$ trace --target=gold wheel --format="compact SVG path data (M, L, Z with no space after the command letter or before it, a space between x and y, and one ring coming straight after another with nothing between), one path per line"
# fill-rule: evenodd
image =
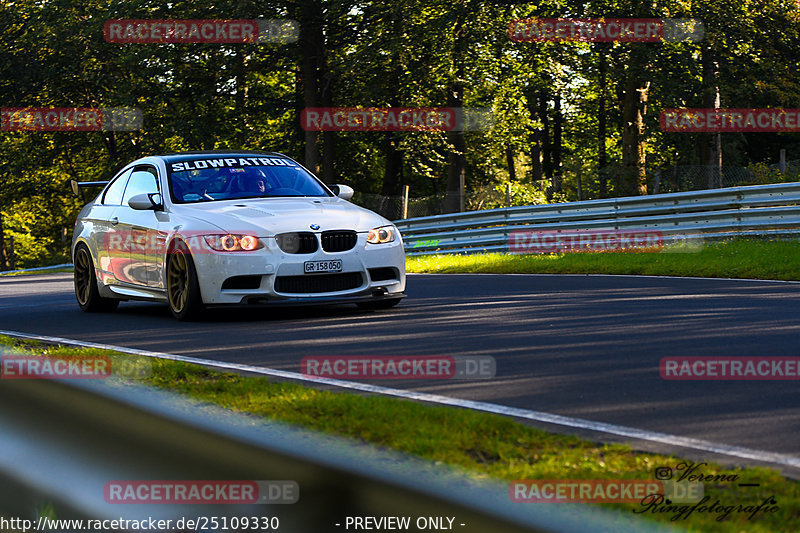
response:
M85 306L89 304L91 293L91 284L93 280L92 271L92 262L88 251L84 246L78 249L75 257L74 272L74 282L76 297L81 306Z
M182 312L186 304L187 295L189 290L189 283L188 266L185 254L182 250L175 250L170 260L167 275L169 302L174 312L178 313Z

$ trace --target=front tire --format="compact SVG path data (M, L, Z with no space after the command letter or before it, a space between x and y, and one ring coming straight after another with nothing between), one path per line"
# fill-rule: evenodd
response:
M195 267L191 256L183 242L178 242L175 247L169 255L167 266L167 292L169 308L175 318L182 321L187 321L195 319L202 313L204 307L201 296Z
M115 310L119 304L119 300L101 297L99 291L94 264L88 248L85 244L79 244L76 249L74 259L74 286L77 301L82 311L87 312L110 312Z

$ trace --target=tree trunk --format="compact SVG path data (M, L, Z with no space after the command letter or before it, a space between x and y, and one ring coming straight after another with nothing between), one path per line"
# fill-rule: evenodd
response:
M304 93L302 67L299 63L294 67L295 75L295 93L294 97L295 111L295 124L300 124L300 119L302 115L302 111L304 106ZM304 153L305 137L306 131L301 127L296 128L292 128L293 133L292 140L295 146Z
M516 173L514 157L514 151L512 146L508 145L505 149L506 158L509 176L509 181L513 182L517 180Z
M541 141L542 133L540 129L537 128L532 131L530 136L532 168L532 181L541 182L543 178L542 151L541 146Z
M464 171L466 166L465 149L465 141L463 132L458 132L452 131L447 133L449 140L454 148L448 155L448 183L443 212L448 213L459 212L461 201L461 190L460 186L461 180L461 175Z
M465 31L466 8L462 0L454 10L456 18L453 28L454 36L454 47L452 56L455 67L455 76L449 81L447 106L453 108L457 108L463 111L464 103L464 59L467 42ZM449 213L458 212L461 204L460 192L460 184L461 176L466 166L464 131L461 129L457 131L453 130L447 132L448 141L453 147L448 156L448 169L447 190L443 207L443 213Z
M642 80L637 73L635 67L631 67L626 81L623 108L623 126L622 131L623 167L618 186L614 188L624 196L641 195L647 195L646 168L646 146L644 134L644 118L650 82Z
M549 96L547 91L543 90L539 92L538 107L538 116L542 123L542 128L540 141L542 152L542 165L543 177L552 183L553 174L552 155L552 147L550 139L550 121L548 113L548 104Z
M337 181L335 169L336 137L336 132L327 131L322 134L323 147L322 164L320 177L325 184L333 184Z
M301 77L303 89L303 103L306 108L319 107L319 93L318 84L319 68L323 46L322 19L323 15L320 0L303 0L300 5L300 28L299 45L301 56ZM319 131L305 131L304 136L305 151L304 158L304 165L315 174L319 174L320 170L319 165L320 158L319 137Z
M328 184L332 184L336 183L335 166L336 142L337 132L329 131L323 131L322 136L323 151L322 154L322 167L321 178L324 183ZM327 62L325 62L325 74L324 76L325 84L322 91L321 102L323 107L332 107L332 85L331 74L327 67Z
M194 129L196 142L196 146L200 146L202 150L212 151L216 144L216 139L219 135L217 127L219 123L219 118L216 114L215 104L218 96L217 86L219 75L215 72L207 72L202 75L199 93L203 95L204 100L198 109L195 103L195 116L200 116L200 114L209 110L214 109L215 117L208 126L203 126L199 129ZM208 53L204 58L208 60Z
M384 173L381 192L385 196L399 196L402 192L404 155L400 148L402 134L390 131L383 134ZM400 56L400 50L391 55L389 67L389 75L391 80L401 80L408 75L404 56ZM405 29L405 13L399 5L395 5L391 12L391 22L394 35L404 35ZM390 107L402 107L401 94L399 90L390 91L389 103Z
M561 96L556 94L554 100L554 117L553 140L552 156L553 168L553 174L552 187L554 192L562 193L562 167L561 163L562 153L562 132L564 120L561 105Z
M240 117L243 121L244 128L237 132L237 141L238 145L243 147L246 145L249 134L248 130L249 126L248 115L245 108L246 104L247 88L247 76L245 59L245 55L242 48L237 48L234 58L233 66L235 74L235 84L236 90L234 98L235 110L235 116Z
M548 184L545 190L548 203L552 199L553 185L552 144L550 138L550 120L548 112L548 104L549 96L546 90L540 90L538 100L538 116L542 124L540 136L542 177Z
M722 187L721 178L722 157L721 148L721 133L700 133L698 139L699 143L701 163L704 167L708 189ZM701 59L703 75L703 108L720 108L720 93L717 81L718 71L718 63L710 46L704 45L701 49Z
M541 130L538 128L533 128L529 135L529 143L530 149L532 181L537 182L541 182L543 175L542 167ZM526 94L527 106L532 121L538 121L538 115L537 96L533 89L529 89Z
M395 196L399 195L401 191L402 175L403 153L399 148L400 137L394 132L386 132L384 135L384 145L385 163L382 190L382 195L387 196Z
M116 133L114 130L107 132L103 137L103 139L109 154L109 161L112 165L115 165L119 158L117 142Z
M605 198L608 196L607 175L607 155L606 148L607 126L606 94L607 90L607 48L604 43L599 43L599 64L598 68L599 84L598 123L598 168L599 194L600 198Z

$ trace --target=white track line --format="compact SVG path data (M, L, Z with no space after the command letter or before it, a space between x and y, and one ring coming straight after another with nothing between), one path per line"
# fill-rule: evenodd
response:
M335 379L309 376L298 373L235 363L230 363L165 353L148 351L111 345L79 341L70 339L36 335L13 331L0 330L0 335L66 345L113 350L135 355L186 362L217 368L221 368L334 386L349 389L469 409L580 429L605 433L719 454L791 467L800 468L800 457L730 445L605 423L489 403L458 399L445 396L415 392Z

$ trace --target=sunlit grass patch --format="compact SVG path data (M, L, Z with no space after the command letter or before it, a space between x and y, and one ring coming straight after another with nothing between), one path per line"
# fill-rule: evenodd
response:
M720 242L707 242L703 245L684 249L676 248L651 253L637 252L602 252L547 254L505 254L495 253L464 255L439 255L407 257L407 271L413 273L486 273L507 274L511 273L653 275L793 280L800 280L800 241L758 240L736 239Z

